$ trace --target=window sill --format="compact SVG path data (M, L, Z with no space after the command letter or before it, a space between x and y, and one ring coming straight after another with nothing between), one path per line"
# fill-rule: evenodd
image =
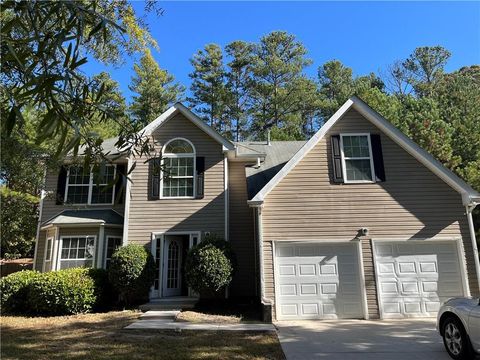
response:
M198 199L195 197L160 197L159 200L193 200Z
M347 184L374 184L377 182L373 181L368 181L364 180L366 181L345 181L342 183Z

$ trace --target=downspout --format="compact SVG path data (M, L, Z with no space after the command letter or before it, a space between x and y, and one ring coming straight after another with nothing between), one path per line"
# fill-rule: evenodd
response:
M478 287L477 290L477 294L480 290L480 261L474 226L472 213L475 208L478 204L478 203L473 202L466 206L466 211L469 228L472 245L473 252L475 264L476 274Z
M261 303L265 305L271 305L271 301L265 297L265 290L264 267L264 256L263 237L262 214L262 205L255 207L257 214L257 229L259 248L260 272L260 287Z

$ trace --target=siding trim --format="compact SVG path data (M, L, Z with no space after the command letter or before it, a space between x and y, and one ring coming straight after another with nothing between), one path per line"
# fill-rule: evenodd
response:
M229 169L228 168L228 160L226 154L224 156L224 221L225 223L224 228L225 240L229 242L229 189L228 180L229 182L228 173Z
M286 164L264 187L260 192L255 195L249 204L254 204L263 202L265 198L271 191L317 144L340 118L352 107L378 128L407 152L415 158L446 183L462 195L462 200L465 206L480 197L480 194L472 188L465 182L444 166L430 154L419 146L388 121L357 97L353 96L344 103L340 108L320 129Z

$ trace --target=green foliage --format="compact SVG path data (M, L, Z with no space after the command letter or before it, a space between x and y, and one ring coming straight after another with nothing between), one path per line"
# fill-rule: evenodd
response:
M144 247L139 245L130 244L116 250L112 256L109 269L109 279L112 284L119 294L121 302L128 305L148 299L148 294L155 277L155 263L152 255Z
M100 269L75 268L63 270L41 273L29 270L17 272L0 279L1 301L1 313L41 315L62 315L75 314L93 311L102 311L111 309L116 300L114 292L109 282L106 270Z
M2 257L7 258L16 258L33 256L33 251L36 233L37 223L37 212L39 199L31 195L10 190L4 186L0 186L1 206L0 210L1 236Z
M37 271L25 270L24 271L16 272L0 279L0 309L2 313L13 313L22 314L28 312L28 288L32 281L40 275Z
M2 99L1 113L2 120L2 133L7 137L20 129L25 121L23 114L24 109L29 106L39 110L40 118L35 130L35 142L43 143L55 137L55 157L60 157L70 150L85 145L91 158L102 157L101 140L90 131L94 122L122 121L108 105L112 98L106 93L108 86L95 79L89 79L82 74L82 67L87 61L87 55L107 64L117 64L121 62L123 53L131 54L143 51L150 46L157 46L142 20L137 17L131 4L125 0L112 2L104 1L36 1L8 1L2 3L1 39ZM122 123L118 146L139 142L135 127L128 121Z
M173 82L175 78L165 70L161 69L149 51L147 51L144 56L140 59L140 63L134 65L134 69L135 75L132 79L132 84L128 87L138 96L133 96L133 102L129 108L135 120L140 122L144 126L151 122L166 110L169 105L181 100L185 89L182 85Z
M228 243L224 240L214 236L205 239L200 243L190 249L187 255L185 266L185 275L188 285L202 296L209 297L219 293L221 289L225 288L231 282L234 269L234 256Z
M92 311L96 303L96 291L94 279L89 276L89 269L83 268L74 268L64 270L51 272L41 273L31 281L28 287L28 311L37 315L63 315L84 313Z
M188 75L192 80L190 88L192 95L188 100L190 103L199 113L208 124L222 134L229 133L231 126L226 117L226 92L225 77L226 75L224 65L223 54L221 48L215 44L207 44L204 49L197 52L190 61L193 67L193 71Z
M94 308L93 306L93 311L107 311L111 309L115 306L118 300L118 294L115 289L110 282L109 279L108 271L104 269L96 268L88 268L88 275L93 279L94 283L94 290L96 298Z

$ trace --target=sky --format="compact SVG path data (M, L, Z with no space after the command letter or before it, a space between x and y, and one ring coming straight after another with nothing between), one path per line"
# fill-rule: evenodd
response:
M189 60L194 53L209 43L216 43L222 47L235 40L256 42L264 35L276 30L284 30L296 36L308 50L308 56L314 63L306 69L306 74L312 78L316 77L318 67L327 61L335 59L352 68L356 76L374 72L378 74L395 61L405 59L416 47L441 45L451 52L452 56L446 67L447 72L467 65L480 64L480 1L470 2L255 2L177 2L159 1L160 5L164 11L162 16L143 13L144 2L138 1L132 4L140 16L145 16L152 35L158 42L160 50L152 52L160 66L174 75L177 80L188 88L190 81L188 74L193 70ZM132 94L128 88L133 72L133 64L138 58L126 58L124 64L116 68L108 67L91 60L82 68L90 76L105 70L119 83L123 94L130 102Z

